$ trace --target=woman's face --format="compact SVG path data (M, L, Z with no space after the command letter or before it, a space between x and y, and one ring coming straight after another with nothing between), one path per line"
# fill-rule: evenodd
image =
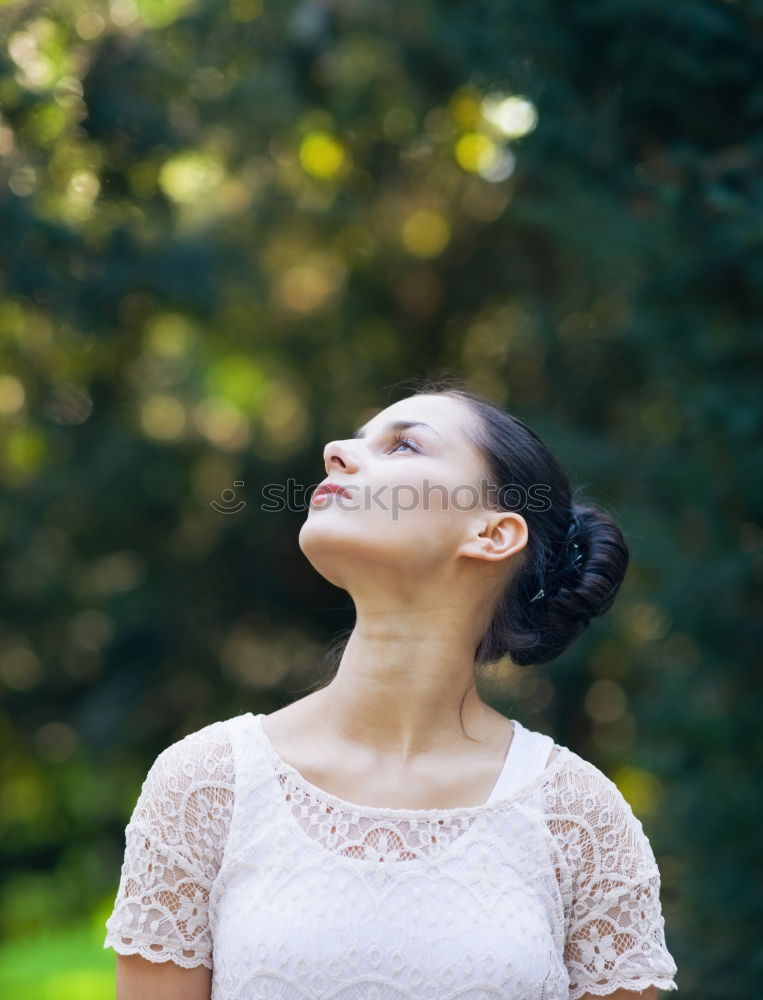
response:
M465 433L466 428L476 429L477 418L462 401L439 394L405 398L378 413L350 438L329 442L323 451L327 482L343 487L349 495L329 494L320 497L320 486L315 489L299 538L301 549L316 569L334 584L347 588L353 578L372 567L398 569L407 579L432 572L455 559L458 548L483 521L485 480L480 455Z

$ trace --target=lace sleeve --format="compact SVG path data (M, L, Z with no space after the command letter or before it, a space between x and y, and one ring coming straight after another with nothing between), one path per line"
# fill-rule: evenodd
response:
M591 764L577 757L575 764L558 772L550 798L550 829L558 843L567 867L571 887L564 956L570 980L569 999L576 1000L587 993L602 997L619 989L640 991L652 985L662 990L675 990L676 965L666 946L660 900L660 875L651 847L641 824L614 783Z
M107 934L103 947L110 947L121 954L138 954L154 963L171 960L186 969L202 965L212 969L212 941L207 918L210 888L220 868L233 806L234 768L230 742L221 723L215 723L180 740L159 754L147 775L125 833L126 847L114 909L106 922Z

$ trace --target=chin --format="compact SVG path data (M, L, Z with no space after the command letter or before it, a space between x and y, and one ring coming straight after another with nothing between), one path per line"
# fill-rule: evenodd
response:
M299 545L303 554L318 573L335 586L344 587L339 573L336 568L337 555L346 548L344 541L337 533L326 531L305 522L299 534Z

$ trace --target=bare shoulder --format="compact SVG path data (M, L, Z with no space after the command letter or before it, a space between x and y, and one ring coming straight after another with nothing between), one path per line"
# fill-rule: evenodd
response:
M301 734L312 729L311 725L318 717L315 695L313 692L265 715L269 734L285 744L296 741Z

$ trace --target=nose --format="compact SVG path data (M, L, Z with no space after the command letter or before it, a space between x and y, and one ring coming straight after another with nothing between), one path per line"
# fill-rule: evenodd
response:
M353 472L357 471L358 465L347 442L338 440L329 442L325 447L323 453L324 463L327 473L330 473L332 468L336 466L347 472Z

